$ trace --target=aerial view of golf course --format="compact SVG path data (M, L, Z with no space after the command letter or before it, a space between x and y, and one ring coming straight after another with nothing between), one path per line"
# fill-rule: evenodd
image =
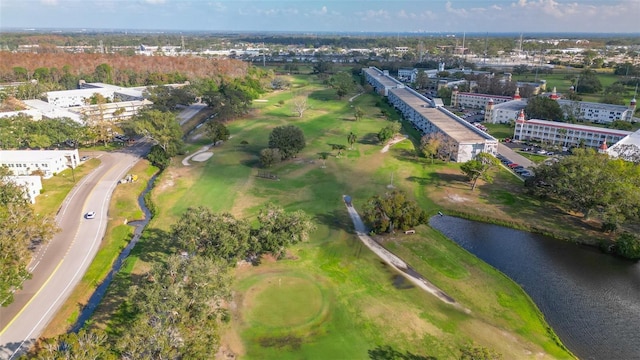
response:
M131 288L150 279L159 263L170 269L174 256L188 256L176 242L176 224L187 221L196 208L205 208L216 216L238 219L255 228L266 204L272 204L288 213L303 211L314 226L305 238L281 251L250 259L240 259L208 281L219 281L224 290L216 293L215 312L201 322L191 322L186 332L200 335L180 340L192 344L192 351L211 351L211 358L228 359L432 359L474 358L535 359L573 359L573 355L564 347L533 302L518 285L429 226L426 221L411 232L365 233L398 257L456 304L452 304L415 284L372 251L360 240L344 199L347 195L354 210L363 216L363 207L372 197L400 191L430 217L445 214L465 214L469 217L527 229L525 219L539 218L536 229L571 235L577 227L556 224L541 214L539 203L523 195L522 181L506 170L496 170L492 184L480 181L474 191L457 164L429 159L418 153L420 137L380 96L363 85L340 98L328 83L314 74L280 75L290 86L262 94L245 116L224 123L230 134L228 140L213 145L202 126L185 137L186 152L171 159L170 165L158 174L149 196L154 215L87 327L105 330L111 336L121 336L115 347L131 349L141 335L124 336L126 327L137 334L152 332L151 320L137 326L133 314L144 313L132 299ZM271 130L292 125L304 133L305 147L292 158L265 165L260 151L268 147ZM379 141L379 132L394 123L402 125L396 135L384 142ZM150 174L148 161L139 163L136 172ZM112 207L112 216L132 209L120 204L120 210ZM152 295L145 293L148 304Z

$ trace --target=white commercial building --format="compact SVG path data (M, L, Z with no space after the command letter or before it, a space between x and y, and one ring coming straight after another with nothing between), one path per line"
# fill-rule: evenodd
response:
M138 113L142 109L152 104L152 102L145 100L137 100L135 101L125 101L102 104L81 106L79 107L69 108L68 110L80 118L89 125L93 122L102 121L113 122L115 123L129 119Z
M143 100L143 91L133 88L125 88L113 85L101 83L87 83L80 81L80 89L46 92L47 102L57 107L64 108L74 107L88 105L89 100L94 94L98 94L106 98L109 102Z
M405 119L413 124L423 135L436 132L441 133L453 141L454 147L451 156L455 162L465 162L472 159L480 152L485 152L493 154L497 154L498 141L494 138L440 106L436 106L435 102L425 97L376 68L368 68L364 70L366 80L382 95L387 96L390 104L400 111Z
M76 113L70 111L70 109L60 108L54 105L44 101L37 99L33 99L29 100L23 100L23 102L30 110L30 111L39 113L39 116L31 116L35 120L40 120L43 118L53 119L66 117L71 119L79 123L83 123L81 117Z
M0 166L6 166L15 176L23 176L32 175L36 172L41 172L44 179L49 178L62 171L68 168L76 168L80 162L79 158L78 149L72 150L0 150Z
M615 144L633 132L598 127L581 125L535 119L525 120L524 111L521 112L517 119L513 137L515 140L526 141L531 140L545 142L549 144L568 147L581 145L582 144L589 147L598 148L604 144Z
M42 182L40 176L8 176L3 179L6 182L10 182L24 189L24 193L26 197L30 202L30 203L34 204L36 198L40 193L42 189Z

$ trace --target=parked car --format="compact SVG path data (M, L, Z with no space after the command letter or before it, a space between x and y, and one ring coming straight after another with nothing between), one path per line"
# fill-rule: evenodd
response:
M85 161L89 159L89 157L87 156L82 156L80 159L80 161Z
M512 169L513 169L518 166L520 166L516 163L513 163L506 165L511 168Z
M540 150L539 150L535 153L543 155L547 154L546 150L542 149Z

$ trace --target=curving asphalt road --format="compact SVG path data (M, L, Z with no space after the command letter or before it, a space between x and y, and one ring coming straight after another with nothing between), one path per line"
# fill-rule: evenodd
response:
M106 229L108 218L108 207L112 193L118 181L125 176L127 172L148 150L150 145L144 140L117 152L93 154L101 159L101 165L89 175L78 182L64 201L56 217L56 221L61 229L47 245L37 251L29 268L34 276L23 284L23 289L15 293L14 302L7 307L0 308L0 359L12 359L17 357L31 346L81 279L98 250ZM82 216L89 211L96 211L95 219L86 219Z

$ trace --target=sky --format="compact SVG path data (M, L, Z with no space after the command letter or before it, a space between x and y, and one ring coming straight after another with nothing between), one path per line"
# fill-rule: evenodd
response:
M577 32L600 33L640 33L640 0L388 0L384 1L368 0L138 0L0 0L0 30L12 28L25 29L32 28L136 29L186 31L257 31L274 32L283 31L306 32L481 32L497 33L512 32Z

